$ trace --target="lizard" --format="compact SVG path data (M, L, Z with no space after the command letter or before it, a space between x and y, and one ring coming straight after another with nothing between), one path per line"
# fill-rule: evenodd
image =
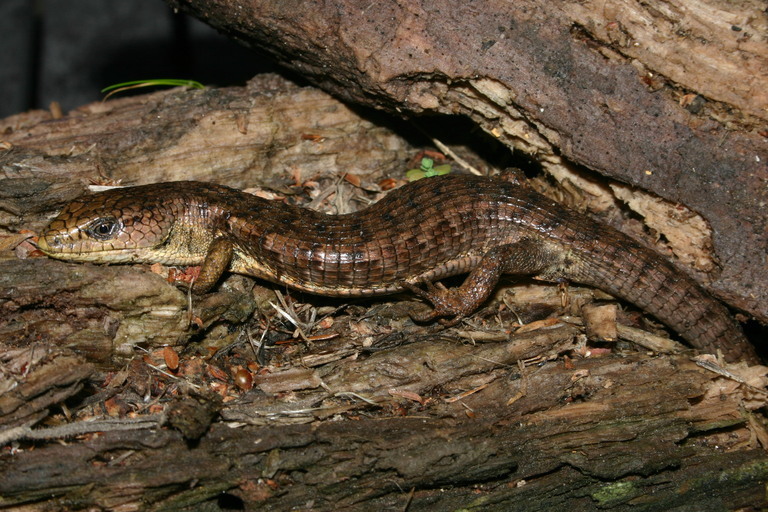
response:
M617 230L559 204L517 180L463 175L444 175L409 183L358 213L331 215L260 198L222 185L182 181L113 189L74 200L39 235L38 248L48 256L70 261L104 263L156 263L202 267L192 289L199 294L210 290L226 271L249 275L310 293L332 296L374 296L409 290L431 302L432 311L414 318L423 322L438 318L454 323L477 309L490 295L502 274L530 275L545 281L567 281L592 286L634 304L658 319L699 350L712 353L721 350L727 360L759 362L757 354L726 307L710 295L696 281L659 254ZM460 286L449 289L434 281L458 274L469 274Z

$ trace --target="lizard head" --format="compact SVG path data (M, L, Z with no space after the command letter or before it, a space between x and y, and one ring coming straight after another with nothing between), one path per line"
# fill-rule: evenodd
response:
M158 255L162 246L168 242L173 226L174 216L169 203L163 195L163 184L114 189L86 196L69 203L40 235L37 244L39 249L49 256L70 261L113 263L161 261Z

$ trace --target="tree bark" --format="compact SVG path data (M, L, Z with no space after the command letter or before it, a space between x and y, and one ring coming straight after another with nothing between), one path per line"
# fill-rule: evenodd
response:
M34 258L33 247L22 244L0 263L0 508L193 510L203 508L354 510L384 509L583 510L721 510L766 506L768 432L758 411L766 406L766 368L737 365L725 369L679 354L634 353L627 344L587 344L580 314L582 304L606 298L590 290L529 284L504 291L469 322L446 332L415 325L407 314L419 306L406 297L355 303L274 294L244 277L230 276L217 293L193 301L163 278L140 266L99 267ZM726 133L722 125L700 123L671 101L671 90L647 91L620 56L598 57L611 50L561 26L565 14L490 3L482 14L471 5L431 6L454 24L439 30L421 3L402 4L406 15L387 6L355 12L372 36L357 28L355 44L340 45L353 23L342 15L322 25L322 17L353 11L316 9L315 18L298 2L273 21L283 32L292 56L291 65L349 97L394 110L465 113L505 143L534 153L553 174L575 181L575 162L675 198L699 183L703 197L715 197L717 171L746 162L742 144L761 142L743 128ZM58 119L39 111L0 120L6 151L0 157L0 225L6 234L40 229L61 205L84 192L88 182L133 184L174 179L201 179L245 188L259 183L290 201L307 189L318 199L359 194L362 204L385 186L387 176L418 150L368 112L364 118L324 93L266 75L241 88L169 91L89 105ZM744 277L728 280L760 248L761 231L722 233L748 216L752 226L763 226L765 212L747 209L760 193L746 163L733 175L751 189L719 191L740 206L734 217L718 218L724 207L698 198L692 205L711 222L724 273L713 285L759 318L766 302L743 293ZM674 127L701 148L703 165L679 184L665 188L689 148L654 158L659 167L647 167L652 151L675 146ZM616 154L635 115L638 128L649 129L654 112L659 117L652 144L632 143L624 150L633 167L623 171ZM330 73L299 59L297 48L318 43L318 29L338 59ZM409 49L413 55L399 63L413 70L376 82L374 71ZM628 325L655 330L635 314L618 312L614 330L624 340ZM567 105L581 123L592 118L602 135L587 129L578 143L574 119L559 119ZM654 201L616 183L609 191L647 209ZM598 84L580 90L586 62L591 64ZM498 78L476 73L496 60ZM494 11L507 8L503 25L490 24ZM601 136L607 152L591 154ZM475 153L453 148L489 168ZM516 65L519 81L503 80ZM488 24L462 33L469 21ZM502 26L506 37L484 38ZM402 25L393 32L386 12ZM313 59L330 58L315 47ZM653 214L668 218L676 207ZM354 175L340 181L339 169Z
M749 448L754 434L743 404L757 404L765 398L758 392L696 366L686 358L609 357L577 361L568 366L559 361L521 369L510 365L522 358L546 354L553 343L569 344L575 328L564 326L548 331L519 336L509 342L474 346L444 343L438 353L432 338L386 350L359 361L341 360L323 370L324 387L309 379L300 401L288 403L278 393L254 392L221 411L225 422L214 424L206 435L191 444L176 431L160 428L161 419L137 429L128 422L95 424L96 436L83 431L66 444L48 444L0 458L0 503L6 507L45 501L38 507L103 508L183 509L207 502L273 510L360 510L381 509L440 510L462 508L490 510L548 510L575 506L580 510L667 510L680 507L701 510L733 510L766 505L763 487L768 478L765 451ZM36 430L33 439L45 439L46 430Z
M587 169L686 206L702 216L710 226L715 265L708 276L715 294L768 323L768 270L764 256L768 249L768 189L765 184L768 155L768 43L762 36L768 28L763 2L756 0L735 3L719 0L671 2L581 2L574 4L533 1L456 2L448 0L419 0L380 4L362 0L326 0L315 2L292 2L260 0L169 0L171 6L191 13L248 46L270 53L281 63L341 98L402 114L463 114L509 147L526 152L561 181L593 182Z

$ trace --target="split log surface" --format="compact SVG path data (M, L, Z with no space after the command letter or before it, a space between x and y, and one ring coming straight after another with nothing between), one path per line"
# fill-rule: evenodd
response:
M433 339L386 350L358 363L337 362L345 376L321 387L307 380L308 398L292 405L271 394L252 393L250 402L235 403L223 412L229 423L215 423L205 436L191 444L176 431L155 426L140 429L95 427L106 432L60 444L55 443L0 457L0 504L7 507L44 500L40 507L178 509L209 501L249 508L335 510L403 509L416 510L476 509L489 510L552 510L568 506L583 510L667 510L671 509L724 510L765 506L766 456L762 450L749 449L752 434L742 405L759 402L749 389L696 366L686 358L610 357L580 361L567 368L559 361L521 370L512 364L521 357L545 354L552 342L568 343L575 330L563 326L543 333L518 337L509 343L472 346L449 343L437 348ZM420 392L426 398L422 406L395 393ZM482 382L482 389L459 400L456 394ZM419 375L392 370L422 367ZM388 390L376 377L386 374Z

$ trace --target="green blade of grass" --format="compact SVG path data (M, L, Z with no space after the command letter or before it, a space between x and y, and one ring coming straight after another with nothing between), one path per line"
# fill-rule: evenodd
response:
M177 79L151 79L147 80L138 80L119 83L111 85L102 89L102 93L109 93L105 96L104 100L108 99L111 95L127 90L136 88L158 86L163 86L178 87L176 86L188 87L198 89L203 89L206 87L199 82L193 80Z

